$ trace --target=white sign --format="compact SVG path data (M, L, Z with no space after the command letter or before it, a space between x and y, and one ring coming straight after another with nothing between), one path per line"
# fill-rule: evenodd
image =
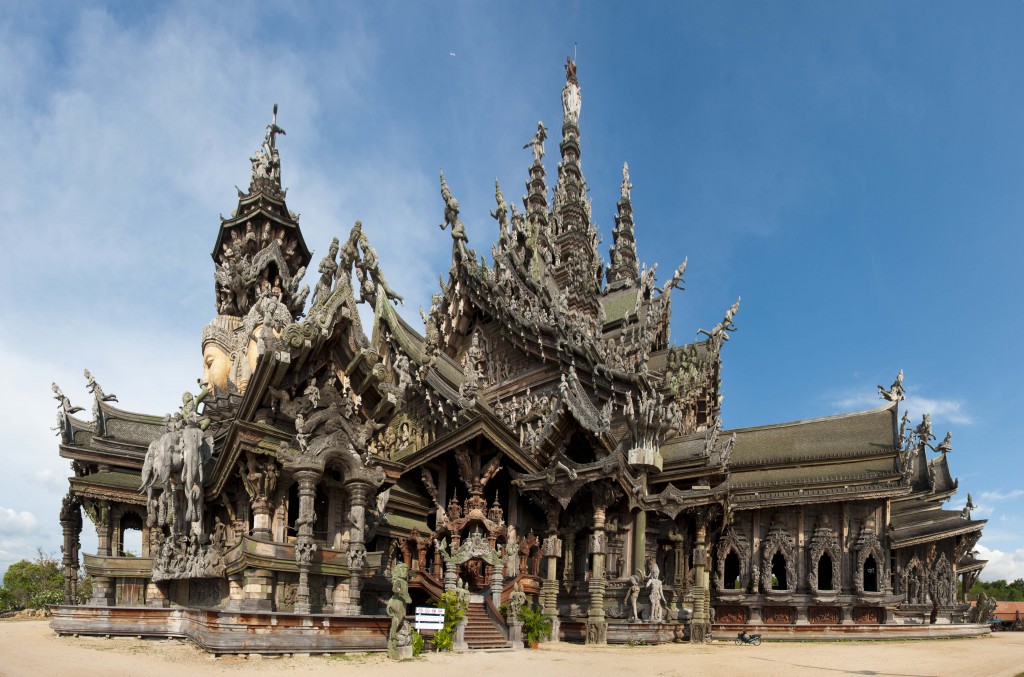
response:
M439 630L443 628L445 616L445 611L443 608L427 607L416 607L415 612L415 622L414 626L417 631L426 630Z

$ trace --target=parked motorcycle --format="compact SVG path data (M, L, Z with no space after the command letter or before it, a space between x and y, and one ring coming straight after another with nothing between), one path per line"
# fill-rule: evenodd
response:
M761 642L761 634L755 634L749 635L744 632L740 632L735 641L736 645L741 645L745 644L759 646Z

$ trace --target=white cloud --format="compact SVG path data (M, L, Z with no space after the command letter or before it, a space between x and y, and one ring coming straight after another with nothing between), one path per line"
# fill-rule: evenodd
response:
M32 513L25 511L18 511L10 508L0 507L0 536L26 535L34 532L38 525L38 521Z
M979 553L979 559L989 561L982 572L981 579L986 581L999 580L1013 581L1024 578L1024 548L1019 548L1011 552L1006 552L995 549L990 549L979 543L976 547Z

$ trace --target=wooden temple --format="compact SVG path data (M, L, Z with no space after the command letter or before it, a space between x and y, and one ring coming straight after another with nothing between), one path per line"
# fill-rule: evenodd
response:
M446 590L469 587L470 611L462 648L508 646L510 625L499 611L517 586L554 621L556 642L707 641L714 633L747 629L808 637L970 634L986 631L970 623L958 583L968 591L984 564L972 553L985 521L941 507L958 489L947 462L951 436L938 443L927 416L917 426L900 417L902 374L871 411L736 430L722 428L722 352L732 334L739 301L691 343L673 346L669 339L672 293L682 289L685 262L662 282L637 257L628 167L624 167L608 263L601 254L581 165L580 90L574 62L567 61L557 175L550 187L544 161L547 129L538 124L521 210L507 203L496 184L495 241L485 258L470 247L454 193L442 173L443 225L452 236L451 268L415 327L395 311L402 299L387 283L366 229L357 221L346 240L334 239L307 286L299 286L312 257L281 184L277 113L252 161L252 181L216 234L213 255L217 314L203 330L203 389L165 417L117 409L89 374L93 415L83 415L56 386L60 451L75 471L61 511L67 603L53 610L57 633L184 636L215 653L296 653L384 649L391 578L399 562L406 565L413 604L425 605ZM79 556L83 511L97 531L98 551ZM76 605L80 565L93 577L92 598ZM124 532L141 531L142 553L125 552ZM362 302L373 307L373 326L366 333L357 310Z

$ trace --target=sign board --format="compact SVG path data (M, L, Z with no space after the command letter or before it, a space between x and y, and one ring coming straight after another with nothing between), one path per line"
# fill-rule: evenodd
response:
M445 616L445 611L443 608L427 607L416 607L414 628L418 631L427 630L439 630L443 628Z

